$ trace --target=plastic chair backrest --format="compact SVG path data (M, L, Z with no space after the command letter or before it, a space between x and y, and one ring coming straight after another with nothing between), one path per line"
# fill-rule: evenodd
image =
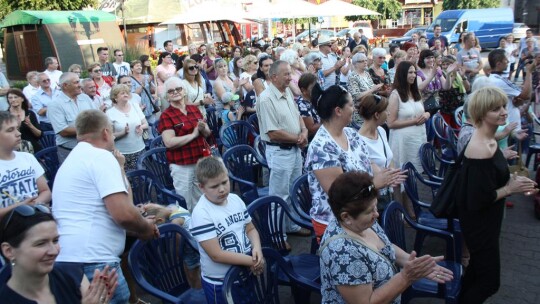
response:
M142 204L150 202L158 202L159 192L158 186L155 181L156 177L151 172L147 170L137 169L138 170L127 171L126 174L131 186L133 197L133 201L134 205Z
M183 257L184 259L183 246L186 245L191 246L193 237L184 229L178 225L172 224L164 224L159 227L160 238L147 241L136 240L130 251L128 259L130 268L133 276L137 283L146 291L162 300L177 303L182 294L190 289L184 269ZM194 249L199 250L196 246Z
M308 221L312 221L309 214L312 206L312 196L309 187L308 178L308 174L303 174L294 181L290 189L290 196L292 208L300 218L302 218Z
M206 119L209 127L213 134L216 139L218 139L220 135L219 131L222 125L222 122L221 117L218 116L215 107L208 107L206 110Z
M389 238L390 242L396 245L405 251L408 252L407 248L405 231L404 226L405 217L409 217L408 216L402 206L398 202L392 201L387 207L384 211L382 217L382 225L388 238Z
M261 139L260 135L257 135L255 138L253 145L254 150L259 154L259 156L261 159L266 161L266 153L265 155L266 147L266 142Z
M261 162L258 158L257 152L249 145L237 145L225 151L223 155L223 161L231 176L241 180L257 184L258 176L258 170L261 166ZM243 193L253 189L243 183L239 183L240 191Z
M285 255L289 254L286 248L286 240L284 236L286 233L283 220L286 216L291 218L291 214L287 204L284 200L276 196L267 196L265 197L259 198L247 206L247 209L258 232L260 237L262 247L266 247L276 249L280 254Z
M425 143L421 145L419 151L419 155L422 166L425 173L429 176L430 180L435 181L442 181L450 165L454 163L452 160L446 160L441 157L431 143Z
M457 125L461 128L463 124L463 114L464 110L463 106L461 106L457 108L454 113L454 118Z
M162 136L160 135L156 137L151 141L150 146L149 148L152 149L156 148L165 147L164 142L163 144Z
M234 121L222 126L220 129L219 136L223 144L227 149L240 144L250 145L257 134L253 128L248 122L240 120L241 121Z
M260 130L259 125L257 113L253 113L248 117L248 121L251 126L252 126L254 131L258 134L260 134Z
M47 147L35 153L35 157L45 169L45 175L48 181L49 188L52 190L53 185L56 174L61 164L60 163L58 158L57 149L56 145L51 147Z
M432 197L434 197L436 193L436 190L440 187L441 183L427 180L425 180L422 176L416 169L412 163L408 162L403 165L402 169L407 171L407 177L403 184L407 195L411 200L416 217L419 218L423 208L429 207L429 204L421 201L419 196L418 187L418 182L430 187L432 191Z
M155 148L145 152L139 158L137 162L137 168L146 170L152 172L156 179L160 184L160 186L170 190L174 190L173 179L172 181L171 173L169 168L169 164L166 157L166 150L165 146L160 148Z
M56 140L55 142L56 135L54 131L44 131L46 132L42 132L42 135L39 141L42 147L42 148L46 148L56 146Z
M159 121L159 120L154 121L156 122L150 123L149 124L150 130L154 138L158 137L160 135L157 129Z
M222 296L227 304L279 304L278 272L274 271L276 264L270 257L265 256L265 271L257 277L250 271L249 267L239 266L232 266L227 273L224 279L222 290Z

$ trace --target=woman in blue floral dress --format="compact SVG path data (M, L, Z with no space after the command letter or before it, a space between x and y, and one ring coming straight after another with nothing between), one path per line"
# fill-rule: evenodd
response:
M422 278L426 278L442 284L453 279L453 275L451 271L438 265L437 262L443 260L442 256L434 257L426 255L417 258L415 252L408 254L397 246L392 244L377 221L379 215L377 211L377 191L372 179L366 172L346 172L338 177L329 189L329 200L334 216L326 229L320 249L321 285L322 303L400 303L400 294L404 291L415 281ZM396 270L395 265L400 267L401 271Z
M354 109L352 97L345 89L336 85L332 86L324 92L318 84L313 88L311 100L321 119L322 124L309 146L305 164L305 168L308 173L308 181L312 198L312 206L310 213L316 234L319 240L330 221L334 216L328 203L327 191L334 180L343 172L354 171L361 171L373 175L368 149L365 143L354 129L346 127L351 122ZM400 184L406 176L398 169L384 169L374 176L375 186L379 189Z

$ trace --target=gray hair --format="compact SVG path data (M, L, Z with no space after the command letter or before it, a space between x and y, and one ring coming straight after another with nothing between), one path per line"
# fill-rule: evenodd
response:
M64 84L65 84L74 79L74 78L78 78L78 75L72 72L64 72L60 77L59 82L58 84L60 88L62 88Z
M363 53L359 53L361 52L357 53L352 57L352 63L354 64L360 61L367 60L367 56Z
M289 65L289 63L285 61L281 60L276 60L271 66L269 72L269 76L272 77L272 76L277 75L279 68L283 65Z
M94 80L90 78L84 78L80 80L80 83L82 87L83 87L87 84L85 83L94 82Z
M304 62L306 66L307 66L311 65L314 61L318 59L321 60L321 55L317 52L309 52L308 54L304 55Z
M187 89L185 83L179 78L175 76L168 78L164 83L163 87L164 87L163 95L162 96L163 99L167 100L167 90L172 88L181 87L182 87L183 91L185 92Z
M45 68L47 69L49 65L53 63L53 60L57 60L57 61L59 60L55 57L48 57L44 59Z
M291 65L296 64L294 63L298 62L298 54L296 51L289 49L283 52L280 57L280 60L287 62Z
M372 51L372 56L375 57L386 56L387 53L385 49L383 48L374 48Z
M481 76L476 77L472 84L471 93L476 91L482 88L494 85L490 79L489 78L489 77L483 75Z

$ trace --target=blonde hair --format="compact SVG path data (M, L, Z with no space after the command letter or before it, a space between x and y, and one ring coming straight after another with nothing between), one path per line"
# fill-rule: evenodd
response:
M399 51L396 51L392 57L394 60L402 58L406 58L407 56L407 52L406 52L402 50L397 50Z
M109 119L106 114L98 110L93 109L91 110L86 110L79 113L76 119L75 124L77 139L80 139L84 137L89 135L92 137L98 136L103 129L107 128L111 125Z
M127 92L131 97L131 90L129 86L124 84L118 84L113 86L110 92L110 98L113 103L117 103L116 99L119 94L123 92Z
M366 56L368 55L368 51L366 47L363 45L359 45L357 46L352 50L351 54L353 57L356 53L360 52L363 52Z
M167 222L170 215L172 213L170 209L165 206L153 203L149 203L144 205L144 209L147 214L155 216L156 220L163 220L163 222Z
M250 64L256 62L258 62L257 57L253 55L248 55L243 58L243 64L242 69L245 71L247 71Z
M508 101L507 96L500 88L493 86L487 86L479 89L471 95L468 101L467 109L470 116L475 125L480 126L482 123L488 112L495 110L502 106L505 107Z
M188 71L187 73L188 67L188 65L197 65L197 62L194 60L190 58L186 58L184 61L183 66L183 73L184 79L188 80L189 81L191 77L191 76ZM195 76L193 76L194 79L201 88L203 86L203 82L200 70L199 70ZM185 86L184 89L186 89Z
M227 169L221 158L212 156L208 157L202 158L197 162L195 172L197 180L200 184L205 185L210 179L218 177L222 174L228 174Z

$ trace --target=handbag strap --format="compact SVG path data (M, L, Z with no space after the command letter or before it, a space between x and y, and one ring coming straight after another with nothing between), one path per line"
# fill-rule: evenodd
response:
M145 86L142 85L141 82L140 82L133 76L129 76L133 79L140 85L148 97L149 97L150 101L152 101L152 97L151 95L145 87Z
M376 254L380 257L384 259L390 265L396 274L398 269L397 269L396 265L389 260L388 257L385 256L378 251L367 245L364 241L357 238L355 238L345 233L341 233L333 236L328 239L326 239L324 243L320 245L319 252L319 256L323 251L333 240L340 239L345 239L350 240L359 244L363 247L371 251Z
M378 128L377 129L378 137L380 138L383 146L383 149L385 157L385 168L389 167L388 166L388 159L387 155L386 146L384 140L382 138Z

